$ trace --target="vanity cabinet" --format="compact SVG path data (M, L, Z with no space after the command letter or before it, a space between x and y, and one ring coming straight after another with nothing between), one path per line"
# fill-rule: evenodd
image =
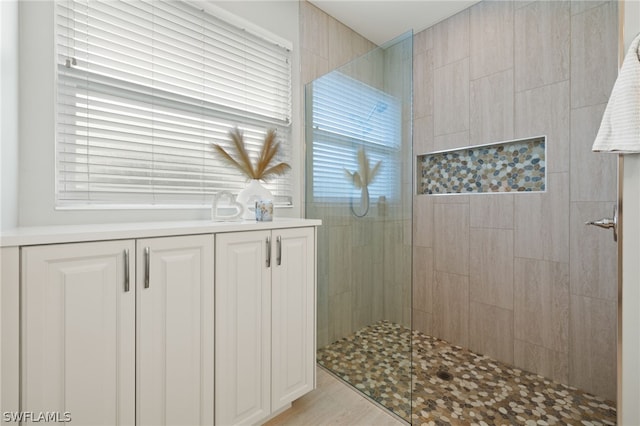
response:
M213 235L189 236L34 246L22 248L22 294L21 307L22 359L21 410L31 412L58 412L63 419L67 412L74 424L151 425L176 424L213 424Z
M311 227L228 233L216 235L216 285L215 334L216 343L215 416L217 425L258 424L289 406L292 401L313 389L315 381L315 229Z
M316 228L321 221L283 218L268 222L215 223L207 221L61 226L17 229L0 233L0 412L18 416L23 424L55 420L77 425L204 425L261 424L315 387L315 318Z

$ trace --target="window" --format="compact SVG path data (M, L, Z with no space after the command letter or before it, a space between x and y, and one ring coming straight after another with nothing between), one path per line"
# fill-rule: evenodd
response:
M358 170L358 150L364 149L372 168L379 160L381 163L379 173L368 188L372 200L377 200L381 195L391 200L399 194L400 146L401 139L400 118L400 106L398 100L392 96L340 72L333 72L314 81L312 88L312 168L313 200L320 202L346 202L352 197L359 197L360 193L346 174L345 170L352 173Z
M212 193L222 190L239 191L246 185L246 179L238 172L223 164L213 153L210 143L229 144L228 132L236 126L243 130L251 152L256 156L267 129L276 128L283 148L282 161L290 161L291 83L290 47L263 38L180 1L120 1L62 0L57 3L57 206L106 205L209 205ZM279 204L290 204L292 188L287 175L277 178L267 184Z

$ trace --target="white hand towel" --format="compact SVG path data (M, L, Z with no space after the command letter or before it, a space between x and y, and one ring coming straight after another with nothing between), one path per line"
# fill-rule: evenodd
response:
M640 153L640 55L638 51L640 43L640 34L632 42L624 60L617 79L615 83L608 103L605 110L599 130L592 148L593 151L605 151L617 153Z

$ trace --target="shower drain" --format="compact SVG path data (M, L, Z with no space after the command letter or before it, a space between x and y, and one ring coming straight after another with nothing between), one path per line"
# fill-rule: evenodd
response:
M436 376L442 380L446 381L450 381L453 379L453 375L450 373L446 371L441 370L436 373Z

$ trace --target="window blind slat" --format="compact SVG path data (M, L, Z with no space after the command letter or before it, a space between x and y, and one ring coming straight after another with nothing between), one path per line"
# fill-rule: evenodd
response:
M290 161L291 83L290 51L200 10L185 2L64 0L57 3L56 32L58 73L57 156L57 199L60 204L196 204L208 204L212 193L221 190L239 191L246 186L246 178L214 156L210 143L230 144L228 132L236 126L243 130L248 151L253 158L257 157L267 128L276 128L283 149L280 161ZM292 184L286 175L266 183L277 203L291 203ZM68 68L65 63L73 58L76 64Z
M59 71L59 76L64 78L59 79L59 92L76 97L77 99L86 98L91 95L92 99L112 99L121 105L124 98L128 100L127 106L134 105L141 106L146 109L152 109L166 108L174 111L178 110L215 117L223 117L227 123L242 118L254 123L263 122L265 126L272 125L287 125L290 118L289 109L284 107L273 109L273 114L269 115L261 114L265 107L257 106L258 100L253 101L249 95L242 97L245 101L244 105L234 102L226 102L225 98L211 101L199 99L155 88L151 88L108 76L88 73L92 80L75 70L67 71L62 64ZM62 107L87 108L87 105L78 105L79 99L74 103L58 104ZM249 102L256 102L250 106Z
M334 72L314 81L312 88L312 175L313 199L322 202L338 201L343 202L360 197L360 190L355 187L344 171L352 173L359 170L357 153L363 147L372 167L380 160L380 168L377 176L368 187L372 201L383 195L390 199L398 192L400 165L399 147L400 135L400 103L392 96L341 73Z

